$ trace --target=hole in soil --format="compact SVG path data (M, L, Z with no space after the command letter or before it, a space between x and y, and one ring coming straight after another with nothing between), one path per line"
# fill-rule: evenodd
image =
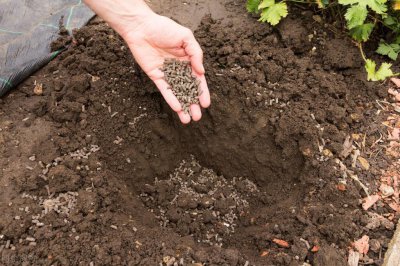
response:
M329 198L330 202L352 201L338 195L333 186L327 186L316 196L319 190L333 177L333 166L325 167L326 158L318 157L318 143L321 137L327 139L326 147L337 153L340 149L344 136L335 125L343 122L346 102L330 95L350 95L340 75L329 75L309 58L299 58L288 48L276 43L269 28L261 24L256 30L251 22L246 30L258 32L247 37L213 22L206 20L196 35L207 51L205 64L208 82L212 95L212 106L204 112L201 122L185 126L180 124L149 80L138 74L132 82L125 75L130 69L117 65L109 76L118 78L118 91L114 92L113 84L105 85L109 90L104 93L104 85L92 83L96 95L90 102L95 110L95 118L88 122L86 131L94 131L101 149L100 158L106 167L132 187L134 194L141 194L140 198L148 210L154 214L158 225L169 228L182 237L190 235L198 242L245 250L256 258L273 238L288 239L298 246L300 261L305 260L308 252L297 239L301 237L311 239L316 231L312 221L330 228L325 231L346 247L350 233L345 225L351 222L352 216L341 217L343 222L329 216L331 212L318 197ZM255 185L256 189L252 191L251 186L241 186L241 180ZM274 49L260 45L258 39L273 45ZM182 170L183 159L190 167ZM155 218L145 213L143 220ZM206 191L203 182L210 183ZM349 125L341 124L344 131ZM320 127L330 129L323 132ZM118 111L113 118L108 117ZM202 204L209 199L211 203Z
M184 255L186 260L216 265L243 265L248 261L257 265L287 265L313 259L310 249L315 245L322 248L315 256L316 265L327 265L325 261L333 261L333 265L345 265L345 252L350 242L360 237L363 214L359 210L359 190L349 183L345 192L336 188L339 175L334 160L342 150L344 138L353 132L364 132L363 124L374 116L363 113L362 104L376 100L371 90L352 75L344 74L339 70L352 68L354 72L364 73L355 60L334 62L337 66L331 66L331 51L344 50L348 54L359 54L353 44L341 41L325 51L320 43L310 43L304 33L319 29L305 29L297 18L288 18L280 29L282 38L278 40L270 27L242 15L244 22L235 26L223 25L206 18L195 35L204 48L208 83L212 96L212 106L204 111L202 121L185 126L180 124L151 82L139 70L123 42L105 24L96 22L76 33L77 44L49 64L35 79L44 84L44 95L33 96L30 79L15 95L25 102L9 106L7 110L20 110L22 106L37 119L25 121L21 136L30 139L26 131L36 130L29 151L34 150L35 160L51 165L28 170L24 178L15 178L18 190L47 198L46 184L52 193L79 192L71 218L80 232L86 233L87 241L76 247L91 246L101 237L101 253L113 252L124 262L135 257L139 265L158 265L164 255L175 256L178 244L183 242L192 250ZM17 223L13 225L11 215L4 227L10 232L22 232ZM52 216L42 216L44 224L55 224L58 218L52 211ZM54 228L55 241L68 241L57 237L60 230L70 233L71 227ZM274 239L286 240L290 246L289 250L277 244ZM324 39L328 48L332 41L321 32L318 39ZM84 255L92 253L91 249L81 249ZM48 241L40 247L47 252ZM38 178L46 171L48 179ZM11 233L17 242L21 235ZM314 44L317 55L310 52ZM16 120L23 121L25 113ZM131 221L137 230L131 230ZM57 157L63 159L54 164ZM70 253L72 261L76 253ZM104 259L101 255L95 263ZM46 252L43 261L48 259Z
M171 151L177 152L177 160L185 159L178 166L172 159L168 168L177 168L169 174L165 174L159 177L165 180L157 180L153 183L147 181L145 186L140 185L139 191L143 192L141 196L143 201L150 211L154 212L161 225L172 228L181 236L192 235L196 241L216 245L226 244L229 237L233 234L240 223L255 222L254 210L264 206L268 209L268 213L278 213L283 209L296 211L302 192L302 186L299 181L299 176L302 172L304 167L303 155L295 147L284 150L275 144L274 136L277 132L268 127L264 116L260 116L257 120L247 120L241 114L225 110L235 110L235 97L231 96L216 102L207 112L201 123L187 127L178 124L172 125L164 124L164 129L161 123L157 125L159 132L167 132L176 136L173 142L168 142L166 137L154 138L150 141L159 142L158 147L168 147L165 154L159 154L163 158L171 157Z

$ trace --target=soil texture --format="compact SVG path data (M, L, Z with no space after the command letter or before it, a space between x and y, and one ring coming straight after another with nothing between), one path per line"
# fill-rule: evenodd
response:
M363 261L379 266L393 231L393 222L388 220L373 224L374 212L361 210L360 199L367 196L358 182L344 175L340 162L358 176L361 182L374 190L373 182L389 162L383 154L371 161L367 171L345 154L345 139L353 133L365 133L365 142L368 147L380 138L380 121L377 100L388 96L384 85L367 82L357 49L346 37L336 35L322 24L312 20L312 14L297 9L275 29L259 22L248 14L243 6L230 1L222 1L227 16L222 20L215 20L208 16L203 18L194 34L204 50L206 75L213 103L199 122L184 126L163 100L156 88L138 67L125 44L115 32L98 18L74 34L72 44L53 61L0 101L0 213L0 264L9 265L289 265L309 264L319 266L347 265L348 247L366 233L377 246L362 257ZM388 211L381 206L376 206L374 211L382 214ZM34 84L41 84L41 93L34 92ZM339 184L345 185L345 189L338 189Z

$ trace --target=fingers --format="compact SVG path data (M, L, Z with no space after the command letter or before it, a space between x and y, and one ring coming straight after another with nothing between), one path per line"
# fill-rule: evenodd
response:
M169 87L166 81L162 79L156 79L155 81L154 79L155 86L156 85L163 96L165 100L171 108L172 109L176 112L178 112L182 111L182 109L181 105L176 97L171 90L167 88Z
M154 80L155 85L156 85L163 96L165 100L171 108L172 109L177 113L180 119L183 124L188 124L193 118L193 121L198 121L201 119L202 115L200 106L197 104L192 104L190 107L190 114L183 111L181 105L176 97L173 93L169 88L168 84L164 79L160 78ZM156 75L159 73L154 73L152 74ZM207 92L208 94L208 90L207 88Z
M196 75L201 81L200 86L202 93L199 97L200 105L204 108L209 107L211 103L209 90L207 84L206 80L204 75L205 71L203 64L203 52L199 44L194 37L193 33L189 29L183 46L186 52L190 58L191 64L193 70Z
M193 33L189 30L188 31L187 36L184 40L184 42L183 46L185 50L185 52L189 55L192 67L196 73L197 72L200 75L204 74L205 70L203 64L203 52L199 44L194 37Z
M202 115L201 109L199 105L197 104L193 104L191 105L190 106L190 110L192 118L195 121L199 121L201 119Z
M183 124L188 124L191 120L191 118L189 114L187 113L182 112L184 111L181 111L177 112L177 113L180 119Z
M198 121L201 119L202 115L200 106L197 104L192 104L190 107L190 111L191 115L187 114L189 113L184 113L184 111L177 112L178 115L180 119L183 124L188 124L193 118L193 121Z
M209 107L211 103L210 94L206 80L205 75L200 75L202 76L198 77L200 80L200 84L201 94L199 97L200 104L203 108L207 108Z
M200 81L200 89L201 93L199 97L199 99L201 107L206 108L208 108L209 107L211 103L210 94L205 76L206 75L199 75L198 73L194 72L194 73Z

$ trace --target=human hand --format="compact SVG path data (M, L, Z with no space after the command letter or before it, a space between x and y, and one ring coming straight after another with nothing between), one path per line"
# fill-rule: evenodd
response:
M200 106L206 109L210 104L210 96L205 77L204 75L205 71L203 65L203 54L199 44L195 39L191 31L168 18L151 12L147 15L142 17L140 23L132 24L131 27L125 24L121 34L128 45L137 62L158 88L166 101L169 105L178 115L182 123L189 123L191 118L195 121L200 120L202 115ZM160 70L166 58L175 58L181 60L187 60L191 62L193 72L199 79L202 93L199 97L200 104L192 104L190 107L191 116L183 111L181 105L164 79L164 73Z

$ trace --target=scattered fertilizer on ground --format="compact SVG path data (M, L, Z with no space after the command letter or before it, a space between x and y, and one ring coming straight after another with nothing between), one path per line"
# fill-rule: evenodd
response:
M237 225L238 218L246 213L249 208L248 198L252 197L256 197L259 191L256 185L247 179L241 178L235 178L228 180L223 177L218 175L212 170L207 168L203 168L193 157L190 161L182 161L179 166L170 176L168 180L160 180L156 179L153 185L146 185L145 191L141 195L145 204L150 210L156 214L161 226L169 227L173 228L182 235L192 234L196 240L200 242L221 246L225 236L229 235L234 232Z
M200 83L196 76L192 74L192 69L189 61L181 61L174 59L168 59L164 61L162 69L165 75L165 79L170 86L174 94L182 105L183 111L188 114L190 110L189 108L191 104L198 104L201 91L199 87Z

